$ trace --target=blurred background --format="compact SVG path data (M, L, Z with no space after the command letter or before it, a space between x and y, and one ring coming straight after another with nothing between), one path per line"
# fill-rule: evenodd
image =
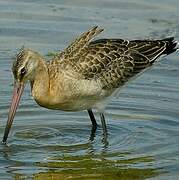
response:
M94 141L90 141L91 123L86 112L66 112L49 110L38 106L32 98L29 85L27 86L21 100L8 141L7 145L0 145L0 173L1 179L124 179L177 179L179 170L179 91L179 58L178 53L174 53L169 56L164 57L151 68L121 89L120 94L112 99L106 110L106 116L109 135L108 140L110 145L106 146L102 143L102 130L100 125L97 131ZM157 39L173 36L179 41L179 0L173 0L99 0L51 0L0 0L0 138L2 139L11 99L13 79L11 69L13 58L22 46L38 51L47 58L49 54L63 49L81 33L96 25L106 29L98 38L146 39L150 38Z

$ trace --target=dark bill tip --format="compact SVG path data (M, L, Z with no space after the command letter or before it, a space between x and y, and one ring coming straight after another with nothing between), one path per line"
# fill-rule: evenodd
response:
M8 118L5 129L3 138L2 143L5 144L6 144L7 139L12 125L15 114L20 100L22 94L24 89L24 84L16 83L15 83L14 87L12 100L9 111Z

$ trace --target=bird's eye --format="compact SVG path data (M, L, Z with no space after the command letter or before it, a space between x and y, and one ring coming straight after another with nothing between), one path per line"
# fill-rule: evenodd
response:
M24 76L26 74L26 70L24 66L21 70L21 76Z

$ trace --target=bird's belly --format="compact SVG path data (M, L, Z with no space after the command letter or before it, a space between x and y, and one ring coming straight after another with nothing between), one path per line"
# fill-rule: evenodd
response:
M67 111L79 111L89 109L95 107L95 104L103 99L106 95L101 88L100 84L95 80L90 80L92 81L86 80L80 80L66 79L64 84L59 87L53 86L54 87L47 96L42 95L39 93L34 94L34 97L37 103L41 106L50 109L60 110Z
M100 99L92 97L88 98L90 97L86 97L82 98L74 98L68 99L61 101L52 100L48 101L44 101L36 100L36 101L40 106L50 109L58 110L69 111L79 111L89 109L94 107L97 102L99 102Z

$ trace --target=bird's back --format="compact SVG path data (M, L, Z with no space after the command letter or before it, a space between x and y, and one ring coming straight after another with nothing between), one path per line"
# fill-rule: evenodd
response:
M60 64L59 67L66 71L73 71L77 78L82 79L90 80L94 80L98 81L103 89L112 89L117 88L124 84L130 78L153 64L157 58L164 54L168 55L173 52L178 48L176 47L177 43L173 37L160 40L133 40L131 41L119 39L102 39L91 41L92 38L103 31L97 27L95 27L88 31L84 33L71 44L68 48L58 55L54 61L58 64Z

